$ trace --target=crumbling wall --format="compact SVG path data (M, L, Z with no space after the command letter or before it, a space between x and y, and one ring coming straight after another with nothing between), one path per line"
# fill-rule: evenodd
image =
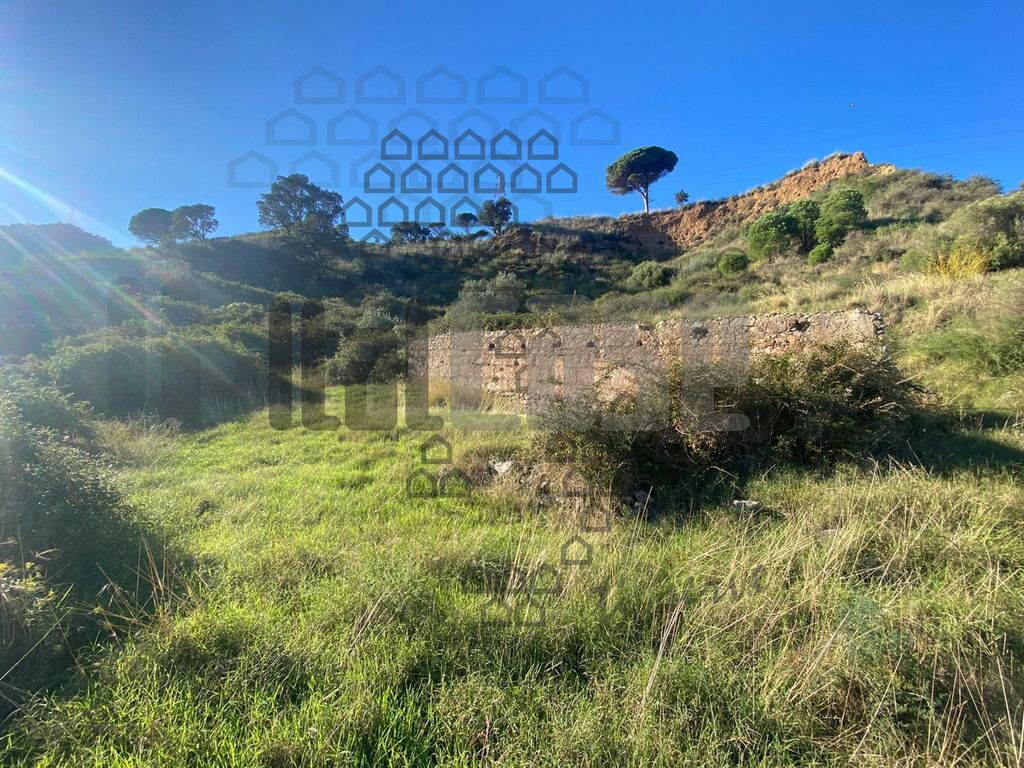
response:
M703 319L670 319L656 324L616 323L500 331L462 331L431 337L427 345L427 371L433 386L447 386L465 396L522 408L535 399L570 395L596 385L599 396L612 397L641 388L645 377L664 370L670 363L693 361L729 361L742 364L760 355L794 353L840 339L856 344L876 343L883 333L883 324L879 314L858 311L804 314L797 313Z

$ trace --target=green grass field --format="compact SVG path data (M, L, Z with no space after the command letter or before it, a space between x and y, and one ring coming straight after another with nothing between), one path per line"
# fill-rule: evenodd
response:
M1018 428L967 433L917 466L840 467L830 473L778 469L753 479L744 492L765 505L765 512L746 517L725 506L688 510L669 499L651 522L619 514L610 532L580 532L569 499L538 507L535 495L508 482L475 489L468 498L408 498L405 478L419 466L423 433L382 434L271 429L266 412L191 435L121 428L115 438L125 466L118 479L140 517L157 529L179 564L147 573L162 586L139 626L81 670L78 687L34 702L7 739L5 764L43 766L406 766L491 764L524 766L691 765L1019 765L1024 742L1020 655L1024 648L1024 493L1017 481L1024 442ZM525 436L448 432L458 464L516 452ZM579 533L592 548L591 562L563 563L562 546ZM565 559L587 560L577 547Z

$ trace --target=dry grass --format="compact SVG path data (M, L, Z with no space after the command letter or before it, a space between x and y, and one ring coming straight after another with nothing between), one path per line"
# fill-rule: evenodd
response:
M935 329L955 316L972 316L989 301L999 285L1009 280L1006 273L990 275L973 274L967 275L903 272L895 263L876 263L867 271L850 268L831 268L827 274L811 276L797 274L765 288L752 304L752 312L785 311L818 311L861 308L882 313L888 321L898 323L906 319L912 332Z
M158 421L151 418L140 418L135 419L102 421L96 423L96 437L98 445L107 453L124 465L141 468L151 466L174 449L181 434L180 424L175 421Z
M987 271L990 263L988 255L979 249L960 244L947 253L939 253L929 267L929 272L945 277L964 279L978 276Z

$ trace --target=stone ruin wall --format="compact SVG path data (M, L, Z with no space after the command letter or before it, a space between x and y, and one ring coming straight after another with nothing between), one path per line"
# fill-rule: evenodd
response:
M464 331L433 336L427 343L429 386L445 386L488 399L495 403L522 409L531 399L568 395L596 385L599 396L609 398L641 387L644 375L664 370L667 364L688 361L742 361L764 355L798 352L841 339L860 346L880 340L884 325L879 314L857 311L805 314L795 313L703 319L670 319L655 324L621 323L498 331Z

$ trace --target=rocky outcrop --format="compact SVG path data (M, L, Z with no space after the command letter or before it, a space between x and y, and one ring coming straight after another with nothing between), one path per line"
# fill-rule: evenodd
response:
M677 210L660 211L645 215L627 215L615 221L615 233L652 250L673 250L690 248L704 241L729 225L751 221L762 213L806 197L818 189L838 179L865 171L872 168L862 151L851 154L836 154L822 161L815 161L779 180L743 194L715 201L698 202Z

